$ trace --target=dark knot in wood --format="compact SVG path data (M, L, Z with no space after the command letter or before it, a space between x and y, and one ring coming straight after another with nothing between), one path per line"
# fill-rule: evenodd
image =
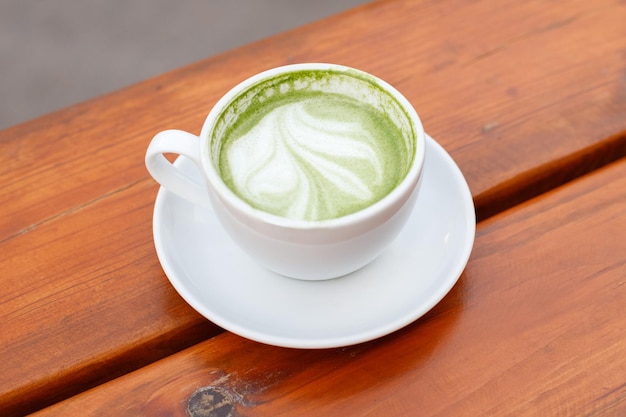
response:
M190 417L234 417L233 413L235 405L232 396L222 389L215 387L205 387L194 392L187 402L187 412Z

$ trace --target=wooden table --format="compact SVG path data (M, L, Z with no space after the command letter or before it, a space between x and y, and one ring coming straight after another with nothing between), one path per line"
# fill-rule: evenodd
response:
M0 416L22 415L38 411L39 416L94 415L136 416L419 415L431 416L536 415L626 416L626 47L626 2L617 0L541 2L392 0L375 2L60 111L0 132L0 321ZM311 60L351 65L382 77L403 92L419 112L427 131L452 155L469 181L479 220L473 254L457 285L432 311L404 329L377 340L345 348L314 350L287 349L260 344L224 331L200 316L177 295L158 263L151 235L152 210L158 187L145 170L142 157L153 134L169 127L199 132L204 117L218 98L237 82L268 67Z

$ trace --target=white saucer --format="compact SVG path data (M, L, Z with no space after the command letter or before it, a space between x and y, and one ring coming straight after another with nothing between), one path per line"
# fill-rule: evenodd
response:
M153 229L156 250L163 269L174 287L193 308L220 327L247 338L272 345L301 348L327 348L351 345L381 337L405 326L419 318L439 302L450 290L459 278L469 258L475 235L475 211L469 188L459 168L441 146L428 136L423 182L414 212L406 227L388 250L368 266L345 277L324 281L302 281L283 277L258 266L235 246L210 211L197 207L161 188L155 202ZM180 156L175 164L199 176L192 162Z

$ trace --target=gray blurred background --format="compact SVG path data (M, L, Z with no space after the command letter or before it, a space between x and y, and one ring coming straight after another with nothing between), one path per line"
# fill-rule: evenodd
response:
M0 130L52 111L117 89L178 67L236 47L319 19L367 2L367 0L54 0L0 0Z

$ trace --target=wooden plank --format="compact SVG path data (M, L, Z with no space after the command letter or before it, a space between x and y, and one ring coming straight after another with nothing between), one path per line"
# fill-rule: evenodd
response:
M36 401L53 401L69 387L78 385L89 387L113 378L212 336L222 330L205 320L182 301L163 275L160 265L154 255L149 219L152 211L150 199L155 193L152 181L144 180L97 203L85 206L73 213L43 224L10 240L10 252L2 252L2 269L11 279L4 279L1 312L3 326L0 349L5 366L0 380L4 389L2 401L8 415L12 403L31 407Z
M179 128L198 133L207 111L225 91L247 76L272 66L301 61L330 61L358 67L386 79L406 95L421 114L427 131L450 151L466 175L482 218L626 154L626 54L626 3L609 0L591 2L568 0L548 7L542 2L506 2L420 1L399 0L377 2L164 75L120 91L0 132L0 282L5 290L0 295L0 359L10 366L0 375L0 415L35 410L219 332L176 297L157 263L150 236L151 206L158 187L147 177L142 158L151 135L164 128Z
M534 186L543 172L559 172L595 148L608 149L587 164L600 164L624 151L623 135L626 130L626 59L623 52L626 42L626 7L623 2L608 0L593 3L571 0L550 8L540 1L494 5L489 2L444 1L396 1L375 3L304 28L225 54L115 93L2 132L3 171L8 177L3 195L11 196L12 204L5 210L0 239L7 238L41 220L146 177L141 158L150 137L159 130L175 127L198 132L211 105L229 88L246 77L271 66L304 61L330 61L351 65L373 72L395 85L410 99L422 117L427 130L458 159L477 197L477 204L486 210L495 190ZM102 162L91 161L95 153ZM36 192L30 184L39 185Z
M252 416L386 415L456 416L621 415L626 414L626 316L623 312L626 299L626 159L479 224L475 251L460 282L433 311L409 327L377 341L340 349L314 350L283 349L260 344L226 333L117 380L41 411L39 417L74 415L159 416L213 415Z

